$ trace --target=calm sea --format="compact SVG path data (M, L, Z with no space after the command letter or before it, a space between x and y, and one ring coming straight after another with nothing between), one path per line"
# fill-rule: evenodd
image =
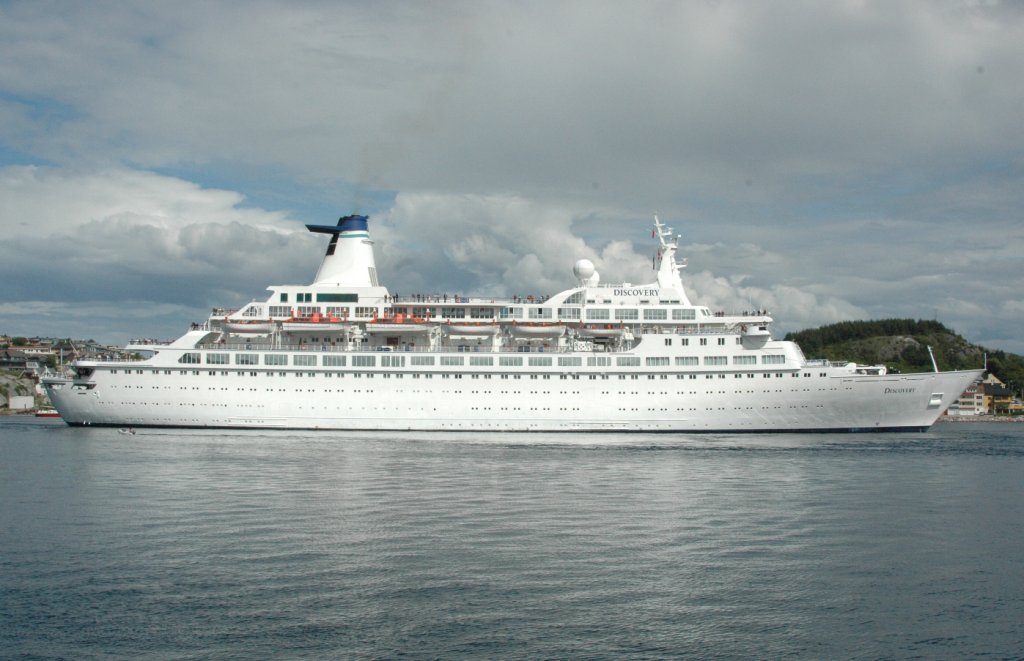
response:
M7 658L679 658L1022 658L1024 646L1024 424L941 424L925 435L474 435L140 430L133 437L111 429L71 429L51 420L0 419L0 656Z

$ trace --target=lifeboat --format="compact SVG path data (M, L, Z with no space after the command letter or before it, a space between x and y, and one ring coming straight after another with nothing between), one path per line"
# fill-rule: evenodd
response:
M519 336L544 337L559 337L565 334L566 328L563 324L552 324L548 325L540 324L515 324L510 327L512 334Z
M488 324L475 325L471 324L446 324L442 326L445 333L450 336L492 336L499 332L500 328L496 325Z
M224 330L233 333L243 333L266 334L272 332L275 326L275 322L271 321L255 321L225 320L223 323Z
M577 334L582 337L621 337L624 333L625 329L621 326L613 327L609 326L604 328L596 328L586 327L578 329Z
M429 330L429 326L424 324L389 322L370 322L365 324L365 331L375 333L400 334L414 333L412 334L424 333Z
M342 319L332 316L326 316L318 313L308 317L294 317L281 323L282 331L293 332L311 331L318 332L333 332L350 330L353 325Z
M352 328L351 324L339 322L320 322L298 321L287 321L282 323L282 330L288 332L316 331L325 332L331 332L348 330Z

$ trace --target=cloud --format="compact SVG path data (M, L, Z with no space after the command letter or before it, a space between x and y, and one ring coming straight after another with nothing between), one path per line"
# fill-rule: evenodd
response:
M211 306L234 306L263 295L265 285L309 282L322 255L323 243L286 215L241 207L242 197L225 191L204 189L179 179L150 173L121 170L79 175L46 168L10 167L0 170L0 193L5 213L16 213L25 221L0 248L0 275L8 284L0 318L23 328L30 322L64 336L74 324L97 330L107 325L109 335L167 335L187 320L203 319ZM391 290L399 293L442 292L498 296L551 294L575 286L571 268L579 257L593 260L604 282L646 283L655 280L648 253L654 247L645 224L623 227L623 238L596 246L574 232L581 214L593 215L595 210L551 205L511 195L454 195L424 192L398 195L390 211L372 219L370 227L378 248L378 270ZM839 300L820 303L817 296L790 288L767 289L741 285L706 270L685 280L710 307L733 310L768 307L781 311L812 310L814 314L795 315L796 319L853 316L859 310ZM750 269L779 259L747 244L738 253ZM41 259L47 260L47 269L37 268Z
M243 196L237 192L204 188L192 182L135 169L117 168L75 170L51 167L9 166L0 169L0 214L11 221L4 227L7 236L57 236L90 221L117 221L126 226L142 225L170 229L201 219L219 223L242 222L270 230L284 231L293 228L284 214L242 208Z
M589 190L600 199L658 204L684 196L793 194L788 178L862 175L899 165L970 161L994 148L1011 152L1020 145L1017 108L1024 104L1021 13L1002 6L843 2L812 6L732 2L623 5L619 3L458 3L429 7L387 2L370 4L262 4L244 11L231 3L191 6L76 5L54 13L42 5L22 4L6 10L0 37L6 45L0 85L14 94L5 101L7 115L21 118L4 138L55 160L129 159L144 166L229 160L274 164L300 176L394 189L453 189L488 194L507 189L531 196Z
M310 282L323 250L322 242L285 214L241 207L242 196L151 173L115 171L82 175L43 168L7 167L0 172L0 200L27 221L0 248L0 276L8 283L0 320L18 332L49 332L55 335L88 335L122 341L132 336L170 337L188 321L203 319L211 306L232 306L263 297L265 285ZM605 213L586 206L556 205L507 194L491 196L419 192L398 194L391 209L370 219L382 280L395 293L445 292L497 296L551 294L575 286L571 268L583 256L594 261L604 283L654 281L648 225L637 222L622 225L619 240L594 240L580 234L581 220ZM1011 334L982 330L999 318L1016 329L1020 303L1009 297L1011 281L993 289L1008 294L1006 303L986 302L984 287L972 284L951 297L948 278L918 262L909 267L914 277L893 277L899 268L864 259L865 254L853 248L845 258L861 264L858 270L831 272L819 255L783 254L752 243L718 244L682 244L680 253L691 264L683 273L684 284L693 302L730 313L765 308L776 318L776 334L843 320L900 316L930 318L938 314L966 333L1013 342ZM48 229L46 219L60 217L60 224ZM960 260L977 265L981 258ZM794 271L793 261L806 267Z
M215 305L234 305L260 295L268 280L307 280L315 267L306 261L304 252L318 248L300 225L281 213L241 207L242 195L228 191L204 189L192 183L151 173L119 169L84 174L51 168L10 166L0 169L0 214L10 222L0 247L0 278L4 283L4 311L0 319L28 315L41 321L76 323L90 308L98 319L107 314L111 305L120 306L121 313L108 317L107 324L114 328L132 316L127 312L142 307L166 319L165 306L196 311ZM58 318L51 313L54 307L77 311ZM53 329L59 334L67 334L69 329Z
M581 214L594 214L592 209L548 206L539 202L506 195L494 197L421 193L398 195L394 207L379 230L371 220L371 230L388 258L378 261L379 272L394 278L388 283L405 282L415 290L433 291L429 277L440 278L445 289L503 296L554 293L576 286L570 269L578 258L592 259L604 283L647 283L656 280L650 259L656 245L649 239L650 223L622 224L622 238L598 246L575 232ZM734 313L766 308L778 317L782 331L866 316L866 310L835 295L819 294L771 280L770 275L783 273L784 257L749 243L734 247L719 243L714 245L683 245L680 253L703 265L697 273L683 272L683 282L695 303ZM762 287L744 282L771 282ZM754 275L735 276L743 271Z
M301 222L327 222L349 211L370 212L382 278L399 293L427 290L502 294L551 293L572 284L571 264L581 256L595 261L604 281L649 281L651 246L645 244L652 212L681 230L691 263L686 282L717 308L768 307L783 324L817 325L846 317L937 316L973 337L1000 338L1001 346L1023 350L1012 315L1024 236L1018 210L1024 206L1024 134L1018 127L1024 97L1024 12L1013 2L766 4L728 0L714 3L454 3L426 6L399 2L154 5L9 3L0 7L0 165L0 198L7 301L70 300L161 301L194 309L261 296L266 283L309 281L323 242L302 232Z
M385 273L393 265L399 280L417 288L439 287L456 290L472 283L478 291L499 294L549 294L566 287L571 280L571 268L577 258L588 257L600 265L601 255L570 231L575 212L571 207L543 204L515 195L457 195L425 192L399 194L376 235L389 241L382 264ZM402 264L417 265L415 277L402 273Z

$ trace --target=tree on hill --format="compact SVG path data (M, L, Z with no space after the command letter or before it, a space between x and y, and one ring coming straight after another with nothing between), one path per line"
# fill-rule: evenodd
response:
M848 321L787 334L785 339L797 342L808 356L816 354L827 347L856 340L879 337L929 335L938 333L955 334L938 321L903 319L888 319L871 321Z
M1016 392L1024 385L1024 357L1002 351L993 351L971 343L936 320L888 319L867 321L849 321L787 334L785 339L796 342L809 358L825 358L831 360L849 360L861 363L875 364L882 363L891 369L903 372L929 371L933 369L927 347L932 347L936 362L941 370L967 369L980 367L984 364L986 354L988 370Z
M1010 390L1019 395L1024 387L1024 357L1018 355L999 350L989 353L987 363L989 372L993 374L1007 385Z

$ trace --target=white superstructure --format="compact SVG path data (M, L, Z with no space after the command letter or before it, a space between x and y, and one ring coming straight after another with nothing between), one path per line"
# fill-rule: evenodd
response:
M772 340L767 311L725 314L691 303L681 282L677 235L655 219L658 249L654 282L603 284L591 261L579 259L573 268L577 286L550 297L517 296L507 300L438 294L393 295L378 282L366 216L346 216L335 226L307 226L310 231L330 234L330 245L312 285L269 287L270 297L237 310L215 310L209 319L170 344L129 344L128 349L150 356L142 360L110 362L77 361L73 376L43 380L50 399L69 425L400 430L641 431L732 431L736 432L926 430L983 370L888 375L884 367L806 360L796 343Z

